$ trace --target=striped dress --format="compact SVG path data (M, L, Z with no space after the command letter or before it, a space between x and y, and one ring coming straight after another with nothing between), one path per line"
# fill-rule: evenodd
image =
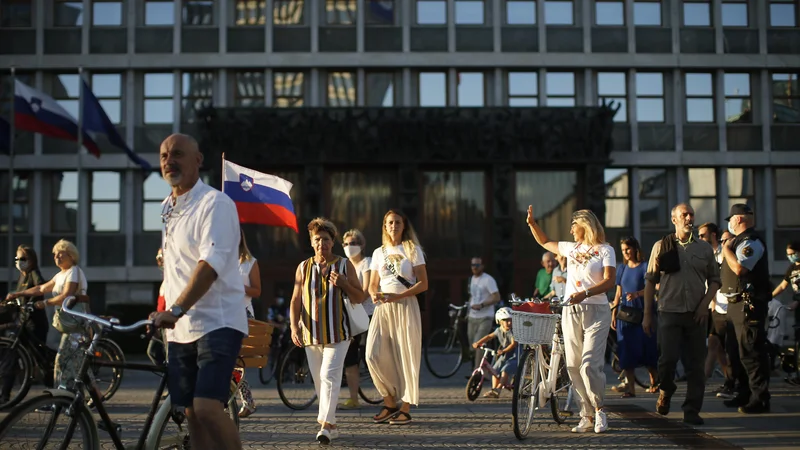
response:
M302 308L300 322L303 329L303 345L321 345L334 344L351 339L347 309L344 303L345 296L343 291L331 283L327 274L323 276L320 271L320 267L312 257L302 263L303 283ZM346 274L347 258L337 257L328 264L340 274Z

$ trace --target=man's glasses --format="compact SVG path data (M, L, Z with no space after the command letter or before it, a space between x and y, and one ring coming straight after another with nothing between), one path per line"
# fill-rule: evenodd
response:
M23 257L22 258L18 257L15 257L14 260L16 262L26 262L27 260L27 258Z
M478 268L482 265L480 264L471 264L471 267L474 268Z

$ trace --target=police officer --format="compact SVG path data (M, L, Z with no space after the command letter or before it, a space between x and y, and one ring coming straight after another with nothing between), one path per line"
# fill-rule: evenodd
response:
M770 407L770 396L768 389L770 375L766 342L766 329L765 324L771 292L767 251L763 240L754 230L754 215L752 209L745 204L734 204L731 208L728 223L728 229L735 237L724 244L723 251L724 260L721 266L721 291L728 299L728 316L734 326L736 339L738 345L741 367L737 370L739 382L738 395L734 398L725 402L727 407L738 407L739 413L754 414L768 412Z

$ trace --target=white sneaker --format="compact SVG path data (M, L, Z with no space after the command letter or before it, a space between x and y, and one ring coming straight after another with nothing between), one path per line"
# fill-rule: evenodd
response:
M595 418L594 429L595 433L602 433L607 431L608 427L607 416L604 410L597 410Z
M578 425L570 430L574 433L583 433L588 432L592 430L594 425L593 424L590 417L583 416Z
M325 445L329 445L332 440L339 438L339 433L338 428L334 429L327 429L323 428L316 434L316 439L320 444Z

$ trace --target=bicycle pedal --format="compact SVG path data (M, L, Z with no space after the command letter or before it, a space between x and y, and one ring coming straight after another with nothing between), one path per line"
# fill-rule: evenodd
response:
M101 421L97 421L97 429L105 432L109 432L104 421L100 420ZM115 431L118 436L120 436L122 432L122 426L114 422L111 423Z

